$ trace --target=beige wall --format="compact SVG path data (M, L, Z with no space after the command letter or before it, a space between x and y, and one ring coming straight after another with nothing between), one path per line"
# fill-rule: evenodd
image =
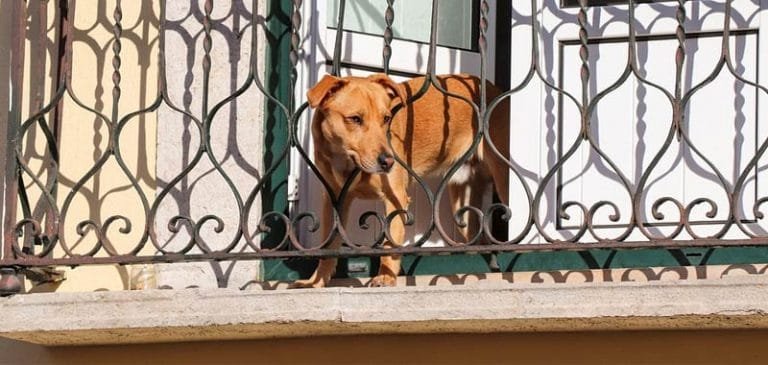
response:
M80 241L79 252L85 252L92 247L95 237L94 233L81 237L75 233L75 227L81 220L94 219L102 222L108 217L119 214L131 220L134 226L132 232L124 235L117 232L118 221L110 231L110 242L117 252L127 252L141 236L145 216L137 194L115 160L111 158L97 174L87 182L73 201L70 215L62 227L70 244ZM111 51L113 34L110 25L113 20L114 0L102 1L88 11L80 3L75 11L75 34L73 46L73 92L85 105L94 106L109 118L113 109L112 94L113 55ZM118 112L119 118L131 111L142 109L153 103L157 95L157 46L159 5L155 2L122 2L121 73L121 94ZM91 113L76 105L69 97L65 103L64 120L60 147L62 158L61 174L69 180L80 179L106 146L108 136L105 124ZM157 113L145 113L128 122L121 136L121 153L129 170L134 174L143 193L151 199L155 188L155 146L157 123ZM70 291L104 289L117 290L128 287L128 267L103 267L83 267L67 272L68 278L58 290ZM57 198L61 207L64 193Z
M651 331L641 332L534 333L479 335L405 336L367 336L220 342L119 346L48 348L0 339L0 364L166 364L313 363L355 364L364 363L446 363L465 364L488 363L529 364L574 363L597 364L634 363L685 364L764 364L768 351L768 331Z
M94 2L92 7L78 6L75 12L74 23L72 80L70 90L63 98L63 119L60 141L59 187L56 201L60 210L67 196L78 182L105 152L109 138L108 121L76 103L76 99L108 118L112 117L113 99L112 23L115 0ZM81 237L75 230L80 221L91 219L102 224L106 218L119 214L131 220L134 226L131 233L123 234L116 232L122 222L116 222L110 230L111 244L117 252L127 252L142 234L145 215L137 193L113 157L96 174L86 180L74 196L63 223L63 240L75 255L89 252L96 240L92 229ZM158 5L154 2L123 2L120 97L118 108L118 119L132 111L144 108L153 103L157 95L157 67ZM25 48L25 62L21 119L23 123L52 101L55 90L57 59L57 2L48 2L47 10L41 10L37 2L30 2L26 17L29 23ZM155 165L156 113L145 113L129 121L122 132L120 150L128 169L134 174L140 190L152 199L155 188ZM113 290L127 288L128 268L103 266L67 270L67 279L57 290L63 291L108 289ZM34 127L24 134L23 152L27 165L43 183L48 178L50 157L41 128ZM42 189L27 175L23 175L34 208L48 210L47 201L40 199ZM64 251L57 249L54 254L60 258ZM50 113L45 116L50 122L55 115ZM53 290L50 286L39 290ZM23 216L19 208L17 217Z
M73 188L103 156L109 140L108 126L115 106L113 100L113 25L116 0L77 2L74 14L73 58L71 90L63 98L63 116L60 144L59 186L55 204L61 209ZM61 226L61 241L76 254L85 254L93 248L98 239L91 228L82 236L77 231L77 225L89 219L101 225L110 217L121 215L132 221L130 233L118 232L125 225L120 219L114 222L106 234L106 244L118 253L126 253L135 248L145 230L147 215L137 190L111 155L93 176L86 178L72 200ZM196 151L200 132L181 114L164 103L157 110L141 114L128 121L120 136L120 152L128 169L151 206L157 193L182 171ZM158 98L160 1L123 1L120 61L121 94L117 112L118 120L127 114L151 106ZM169 250L174 251L185 245L190 236L184 228L178 235L169 231L166 224L177 214L197 219L207 214L217 215L225 221L224 232L217 236L209 226L200 233L208 243L229 243L239 220L236 202L206 156L160 205L155 223L159 243L170 242ZM215 157L232 180L244 199L257 182L261 164L263 99L252 84L249 91L221 108L213 122L211 138ZM203 26L193 11L202 11L184 2L168 2L167 60L168 100L202 120L202 90ZM21 120L26 121L52 100L55 87L57 60L57 2L51 1L43 12L38 5L43 2L29 2ZM213 32L212 69L208 102L211 107L231 94L245 82L250 60L249 1L245 11L223 1L215 4L212 16L219 26L243 32L243 36L224 38L219 30ZM155 269L167 278L158 284L175 287L198 286L219 286L222 280L215 273L227 273L230 285L240 286L259 277L259 263L217 263L161 265ZM36 292L57 291L123 290L130 287L131 266L84 266L73 270L65 267L67 280L59 284L35 287ZM48 178L50 157L41 128L34 127L24 134L23 152L27 167L43 182ZM24 175L31 202L44 210L49 208L46 200L41 198L41 188ZM141 254L152 255L156 249L148 240ZM252 209L251 227L256 227L260 210ZM1 36L5 45L11 36L6 30ZM54 256L63 257L65 252L57 247ZM5 12L0 18L6 24L10 14ZM224 244L211 244L213 249L220 249ZM187 185L186 191L180 192L179 185ZM259 60L259 69L263 72L263 60ZM257 52L263 54L262 40ZM266 2L257 2L263 11ZM181 136L191 134L188 142ZM52 121L53 112L45 116ZM88 110L77 101L99 113ZM253 206L261 206L258 198ZM11 2L4 0L4 9ZM103 249L97 256L106 256Z

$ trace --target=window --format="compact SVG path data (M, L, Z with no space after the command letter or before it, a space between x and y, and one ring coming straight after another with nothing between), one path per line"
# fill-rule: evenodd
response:
M587 0L587 6L599 6L620 5L624 5L630 2L627 0ZM562 7L578 7L580 0L561 0ZM669 0L636 0L635 3L651 3L667 1Z
M479 1L453 0L445 0L439 2L438 45L454 48L469 50L477 50L479 13ZM395 38L425 43L429 42L432 6L432 0L412 0L408 1L396 1L393 6L394 11L393 32ZM346 2L345 10L344 29L348 31L380 36L384 33L385 25L384 15L387 5L386 0L357 0ZM328 0L327 23L328 28L337 28L340 4L340 0Z

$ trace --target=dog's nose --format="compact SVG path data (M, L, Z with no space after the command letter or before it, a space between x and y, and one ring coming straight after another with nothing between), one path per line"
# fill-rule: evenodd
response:
M381 153L378 157L378 162L380 167L384 172L388 172L392 167L394 163L394 159L391 154L385 153Z

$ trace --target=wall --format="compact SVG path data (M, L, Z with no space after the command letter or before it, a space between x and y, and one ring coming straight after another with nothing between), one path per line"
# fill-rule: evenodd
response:
M215 2L211 14L213 28L210 54L211 64L208 89L205 89L203 63L205 53L202 20L204 13L202 2L167 2L166 24L165 70L168 80L169 102L158 110L159 125L157 133L157 197L169 192L161 201L155 221L158 239L164 249L172 252L182 250L189 242L191 234L186 228L176 233L165 227L175 216L186 216L202 226L199 239L213 250L221 250L232 241L239 227L240 215L235 193L244 201L264 171L262 164L265 122L263 98L250 76L250 67L255 55L255 77L263 82L265 40L261 15L254 25L251 21L251 1L243 0L231 2ZM238 287L260 278L259 262L211 262L158 265L158 285L172 288L197 287ZM202 135L192 116L201 122L220 105L215 115L210 116L210 149L197 163L194 157L201 145ZM261 202L257 196L249 215L251 229L258 224ZM215 215L223 220L222 232L214 232L215 223L201 221L204 215ZM250 37L254 26L257 30L257 44L252 50ZM257 14L264 14L267 2L256 2ZM226 99L243 87L246 92L231 100ZM242 238L233 251L247 250ZM171 108L171 104L187 112L183 114ZM193 248L189 253L201 253L201 249ZM211 161L216 161L222 170L217 169ZM182 179L175 183L176 177L182 175ZM225 173L232 186L224 178Z
M700 364L704 363L763 364L768 351L765 346L768 336L766 331L651 331L644 332L529 333L481 335L405 336L369 336L284 339L264 341L245 341L90 347L48 348L0 339L0 364L141 364L164 363L201 364L254 363L332 363L336 364L373 363L519 363L523 364L576 363L629 363Z
M72 76L62 97L56 98L59 77L57 73L60 42L59 2L30 2L26 10L25 64L22 84L15 86L21 90L20 124L27 123L47 105L59 105L56 109L41 116L54 134L58 134L59 167L52 164L53 158L42 128L36 123L22 133L21 151L28 173L21 175L28 193L33 216L51 218L52 202L58 207L62 225L60 240L74 254L83 254L95 247L96 233L91 226L79 233L77 228L80 223L89 220L101 225L111 216L122 215L134 223L131 232L121 235L116 228L124 223L118 220L108 232L105 245L117 252L126 252L141 235L144 213L136 192L151 196L155 189L155 145L157 118L155 113L143 113L127 121L119 139L121 156L136 182L134 187L114 157L109 156L107 151L114 128L120 119L132 111L145 108L152 104L157 94L157 67L158 7L148 2L123 2L121 15L115 14L115 1L99 1L90 7L80 5L69 11L73 22L72 41ZM35 288L42 291L53 290L68 291L127 288L130 267L101 267L65 269L68 280L59 285ZM119 15L122 25L119 60L115 59L112 24ZM54 173L58 184L52 201L42 198L43 189L51 189ZM63 116L58 133L53 124L57 112ZM119 62L120 79L113 76L115 62ZM59 258L65 254L60 245L53 252ZM103 162L102 167L90 174L89 169ZM24 216L20 206L16 217ZM119 88L119 98L115 98L115 88ZM33 182L32 174L40 181ZM7 11L3 17L12 17Z
M34 216L48 215L52 204L41 193L57 171L58 187L53 199L61 214L60 245L54 251L55 258L67 255L61 245L68 247L72 254L86 254L97 245L96 225L104 227L111 218L118 217L103 234L104 247L96 256L127 253L137 247L148 227L163 249L177 251L188 242L192 230L182 224L179 233L166 228L175 215L198 220L209 213L223 218L224 231L216 234L211 223L201 229L201 236L215 251L231 240L240 218L235 199L211 161L219 163L243 201L257 183L262 168L263 122L263 99L250 79L251 53L264 54L263 15L251 23L252 1L221 2L213 6L211 63L208 108L203 107L203 19L203 2L168 2L166 13L165 49L167 88L161 92L160 43L161 1L123 2L118 15L115 0L87 4L80 1L70 12L74 25L72 40L72 75L68 90L61 99L55 99L59 48L59 2L36 2L27 4L24 81L18 88L22 94L20 120L24 124L45 105L61 101L62 120L58 148L60 162L57 169L51 168L52 155L41 127L33 125L23 134L22 153L28 173L23 174ZM250 262L242 264L228 263L178 264L149 267L157 272L157 286L198 287L240 286L260 277L260 263ZM141 266L65 267L67 281L35 287L34 291L68 291L123 290L136 285L130 282ZM201 133L192 120L203 121L206 111L221 106L211 123L210 148L198 163L192 161L200 145ZM126 120L117 142L128 176L117 159L108 153L111 136L127 114L149 108ZM10 11L0 15L3 25L0 45L10 42ZM150 223L146 223L149 207L163 191L168 192ZM262 202L256 198L250 227L256 227ZM246 92L230 102L225 99L246 83L251 83ZM157 250L148 239L139 253L145 255L155 254ZM251 32L258 27L260 42L251 49ZM264 57L257 57L255 75L264 72ZM8 103L7 90L0 94L0 109ZM132 223L130 232L118 231L127 226L121 216ZM266 10L266 1L256 1L259 12ZM56 116L53 112L44 115L49 126ZM115 31L120 33L120 45L114 44ZM112 27L118 19L123 27L118 31ZM2 9L9 8L11 1L2 1ZM2 56L0 64L6 65L8 56ZM174 183L179 174L187 175ZM24 216L20 207L16 217ZM150 107L161 99L159 107ZM42 183L33 182L33 175ZM233 250L242 250L242 243Z

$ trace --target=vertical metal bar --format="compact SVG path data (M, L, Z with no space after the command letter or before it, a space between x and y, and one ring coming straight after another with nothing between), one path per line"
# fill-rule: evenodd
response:
M495 16L496 27L494 47L495 47L494 72L494 78L493 82L496 87L503 91L508 91L511 86L511 31L513 11L511 1L497 1L496 8L496 18ZM496 215L494 215L491 231L491 236L497 240L503 242L509 241L509 223ZM494 195L492 203L497 204L501 202L498 196ZM508 187L500 187L503 189L508 189ZM486 138L488 138L486 130ZM486 142L493 142L489 140Z
M392 54L391 44L393 37L392 25L394 20L394 12L393 5L395 0L387 0L387 7L385 11L385 30L383 36L384 44L382 52L383 60L383 70L385 74L389 74L390 70L390 61Z
M288 123L282 110L274 103L265 102L264 139L265 147L263 161L264 166L268 168L274 165L279 165L268 175L264 176L265 182L262 191L261 212L280 212L288 215L291 208L288 202L287 180L289 173L289 159L277 160L286 146L291 142L288 130ZM268 7L267 22L266 67L264 78L268 93L285 106L289 105L291 96L290 53L291 46L290 41L291 30L290 21L290 16L292 9L292 3L284 0L270 0ZM272 248L280 244L286 228L282 224L269 223L270 231L264 235L261 241L261 247ZM272 272L285 270L280 260L268 260L265 264L265 272Z
M17 174L17 178L16 185L17 183L18 202L22 215L22 219L34 219L35 221L39 221L39 217L33 216L30 206L30 201L27 192L24 180L21 174ZM30 254L34 252L34 244L42 244L37 235L25 235L22 247L22 251L26 254ZM18 141L12 144L15 146L23 142L22 141Z
M160 94L164 98L168 97L167 87L167 83L165 51L165 32L167 28L166 12L167 0L161 0L160 5L159 18L158 41L158 83L157 87Z
M204 54L202 63L203 69L202 121L207 124L208 109L209 87L211 64L211 59L210 52L212 48L212 44L211 31L212 27L211 22L211 16L213 5L213 0L206 0L204 4L204 14L203 23L204 33L203 44ZM210 137L206 137L207 140Z
M537 18L538 14L537 4L537 0L531 0L531 18L530 16L531 23L531 41L532 47L531 64L531 68L538 72L540 67L539 62L540 59L539 54L539 40L540 24Z
M480 69L480 89L481 93L480 98L480 105L479 105L481 120L486 120L485 115L487 107L487 90L485 82L487 75L487 40L488 18L489 6L487 0L483 0L481 4L480 15L479 30L480 30L478 42L481 60ZM481 126L480 133L486 128L482 127Z
M71 61L72 25L72 10L74 10L74 0L72 0L73 4L70 6L68 1L60 1L59 4L57 46L58 50L57 55L57 71L56 90L62 87L66 87L71 71L72 62ZM64 101L62 99L54 110L54 115L52 119L52 130L57 141L60 141L61 135L61 125L63 114Z
M338 17L336 34L334 46L334 53L332 63L332 69L331 74L336 77L340 76L340 62L342 50L342 43L344 31L344 24L346 4L346 0L340 0L339 7L339 13Z
M26 32L25 24L26 16L25 2L14 1L12 6L11 47L11 68L10 73L11 87L9 119L6 131L8 139L6 146L5 155L7 159L5 175L5 214L3 227L2 261L9 261L14 258L13 245L17 240L16 226L17 192L18 194L17 175L16 144L20 142L16 138L21 116L21 102L23 93L23 78ZM16 269L11 267L0 267L0 295L9 295L17 293L23 289Z
M291 33L290 44L291 46L289 56L291 67L291 88L289 108L291 112L295 112L295 88L298 75L297 66L298 65L301 42L300 31L302 23L301 8L303 0L293 0L293 11L291 17Z
M432 78L435 74L436 55L437 37L437 24L439 4L439 0L433 0L432 5L431 22L430 33L429 50L427 66L427 77Z
M121 25L122 15L121 0L117 0L113 14L114 23L113 26L113 42L112 46L113 56L112 60L113 72L112 77L113 87L112 94L113 100L111 120L114 125L118 122L119 112L119 103L121 95L121 74L120 70L121 64L121 46L122 24Z
M722 57L727 60L730 56L730 41L731 27L730 23L732 18L732 12L733 0L726 0L725 8L724 13L723 40L722 45Z
M636 58L637 52L637 48L635 20L636 20L635 13L635 0L629 0L628 5L628 63L632 70L637 71L637 62Z
M33 27L37 28L35 32L37 45L31 43L30 52L30 68L31 72L30 76L36 78L36 80L30 79L30 97L31 101L28 109L31 116L42 108L45 91L45 83L42 79L45 77L46 53L47 38L46 34L47 20L47 2L43 1L39 1L35 12L30 14L30 31Z
M28 110L28 115L33 115L42 107L43 101L43 93L44 83L43 78L45 74L45 53L44 48L46 43L45 32L46 23L42 23L41 15L42 11L41 6L46 5L39 1L37 11L31 4L27 9L27 16L29 19L29 26L30 34L25 35L23 42L25 43L28 36L30 44L29 51L31 56L27 63L26 60L21 63L24 68L28 62L30 68L29 81L29 94L30 100L27 106ZM22 176L19 175L17 181L19 202L23 219L31 218L39 221L41 217L37 212L33 215L30 202ZM39 238L27 235L24 239L23 252L28 253L33 252L33 237L39 244ZM28 145L27 151L23 151L22 154L30 153L30 155L34 154L34 142ZM36 137L33 133L28 136L30 141L34 141ZM46 128L44 120L39 122L42 128ZM19 112L18 125L21 125L21 112ZM43 48L43 54L34 54ZM22 57L26 57L26 52L22 52ZM19 111L23 107L19 102ZM36 45L34 38L37 34ZM24 87L20 82L19 87ZM16 143L21 144L22 140Z
M678 0L678 6L676 12L676 19L677 23L676 32L676 38L678 42L675 59L676 68L675 81L675 98L680 99L682 95L682 72L685 59L685 44L686 38L684 26L686 15L686 11L684 6L685 0Z
M588 0L579 0L580 7L577 18L579 26L579 34L580 48L579 53L581 61L581 68L580 72L581 80L581 100L582 138L587 139L588 137L589 122L588 103L588 89L590 77L589 62L588 37L587 26L587 14Z
M23 79L26 30L25 26L26 14L25 3L20 1L13 1L12 16L13 21L11 43L12 41L11 58L11 82L12 86L10 111L7 129L8 142L6 146L6 154L7 158L6 171L4 236L3 259L11 259L13 255L12 244L17 240L17 233L15 228L18 187L18 179L16 145L22 141L15 140L21 118L21 103L23 92Z
M301 112L297 110L297 101L296 103L297 92L296 87L298 79L298 65L301 53L301 37L302 15L302 0L294 0L291 17L290 46L289 56L291 81L289 89L289 102L288 104L290 115L287 125L287 136L289 140L289 146L296 146L300 143L297 137L299 118ZM301 160L298 154L288 151L287 160L288 169L287 182L287 195L289 210L289 214L294 215L298 210L298 198L293 194L298 191L298 171ZM293 229L292 227L286 227L289 231Z
M65 76L70 64L67 53L68 47L68 43L71 42L70 29L70 18L69 9L67 1L59 1L59 7L58 14L56 14L58 25L56 31L56 36L57 58L51 60L51 68L56 63L56 74L52 93L56 93L58 90L66 85L66 80ZM54 168L49 169L49 174L55 174L54 179L49 179L52 183L50 190L51 195L56 199L57 194L58 172L58 168L60 160L58 150L58 144L61 140L61 126L63 115L64 102L62 98L52 112L52 116L50 119L50 126L56 145L50 146L49 150ZM51 215L46 215L44 235L50 236L56 228L56 219Z
M674 99L675 105L673 111L673 125L675 125L678 142L682 137L683 109L682 100L682 76L683 68L686 56L685 49L686 36L685 31L684 24L686 16L685 3L686 0L678 0L678 5L676 13L676 19L677 23L676 32L676 37L678 44L675 56L675 88Z

